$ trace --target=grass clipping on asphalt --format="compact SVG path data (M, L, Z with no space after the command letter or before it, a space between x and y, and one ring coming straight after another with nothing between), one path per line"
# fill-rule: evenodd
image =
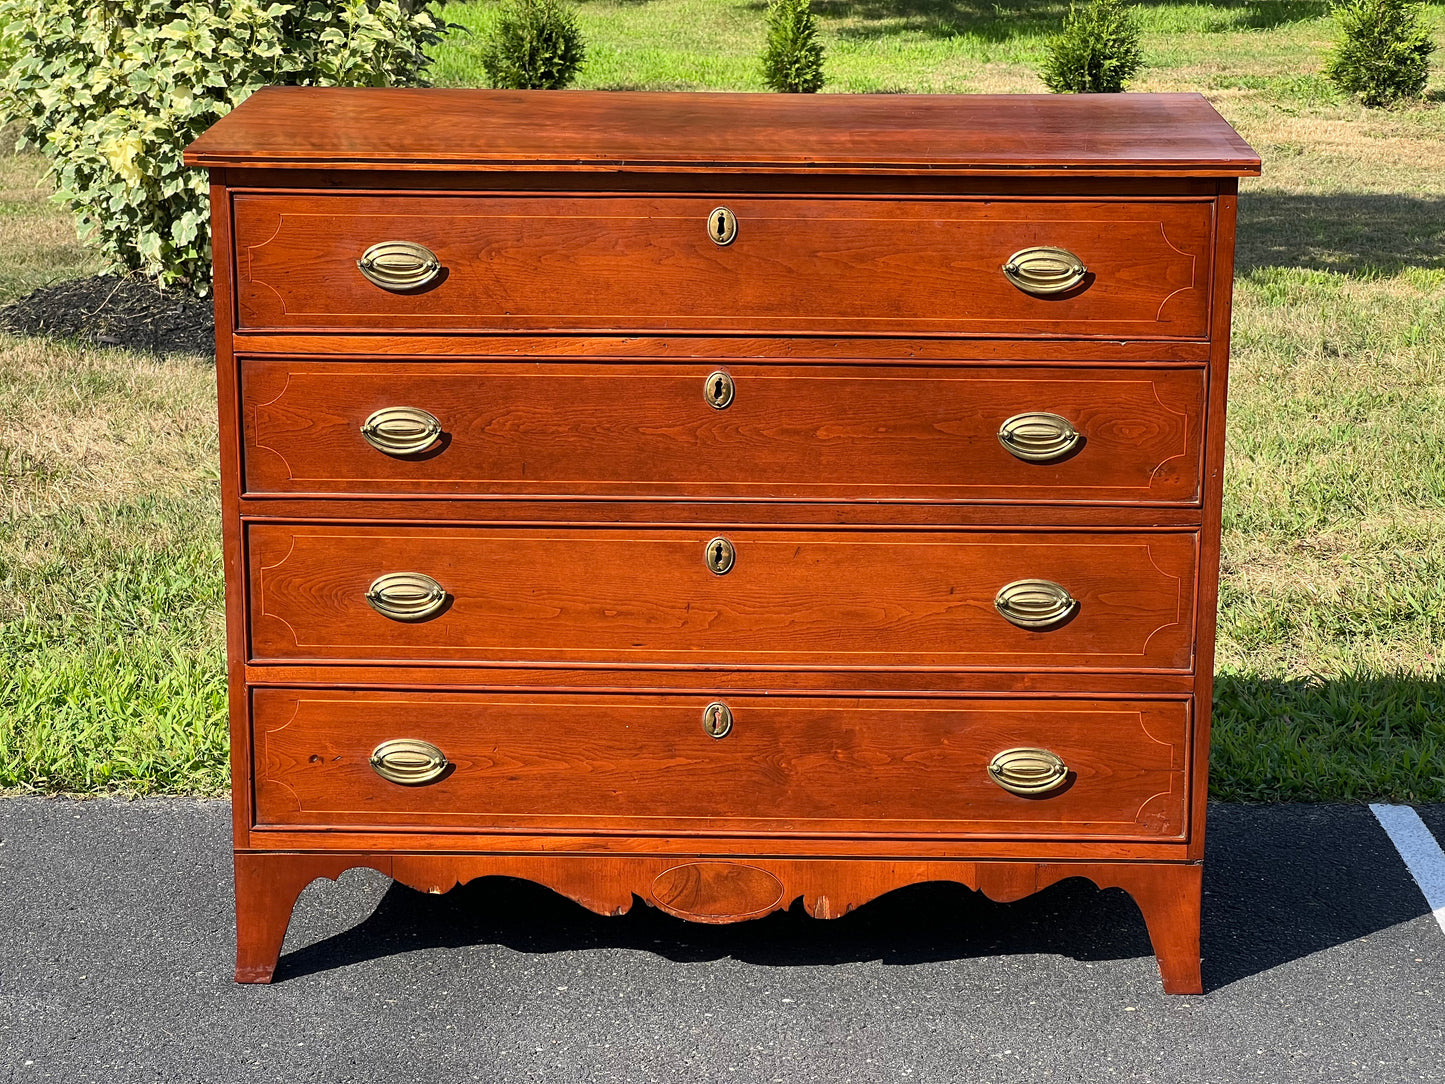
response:
M1338 95L1318 73L1333 30L1324 2L1263 0L1248 4L1156 4L1142 9L1146 67L1134 91L1202 90L1264 157L1265 178L1241 186L1212 776L1217 799L1445 801L1445 159L1445 116L1439 55L1428 104L1390 112L1367 111ZM38 339L0 338L0 789L221 794L228 784L213 366L209 358L158 358ZM1022 92L1043 90L1035 74L1044 41L1068 5L1032 2L984 19L943 0L902 5L825 4L818 17L833 91ZM591 50L579 86L657 89L759 89L763 24L751 0L596 0L578 11ZM0 306L33 288L96 271L59 210L45 201L39 158L0 158ZM438 52L438 82L481 86L477 38L457 33ZM449 21L485 30L495 3L449 4ZM1445 6L1430 7L1437 37L1445 26Z

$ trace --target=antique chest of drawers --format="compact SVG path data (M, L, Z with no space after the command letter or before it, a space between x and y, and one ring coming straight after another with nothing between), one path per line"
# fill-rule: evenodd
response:
M532 879L604 914L644 901L688 920L728 923L795 905L826 919L908 883L951 879L1006 901L1074 876L1131 893L1148 925L1167 991L1199 991L1199 920L1237 177L1259 173L1259 160L1200 96L902 97L285 89L259 92L190 147L186 161L211 171L234 778L238 980L269 981L296 896L312 879L364 865L431 892L489 874Z

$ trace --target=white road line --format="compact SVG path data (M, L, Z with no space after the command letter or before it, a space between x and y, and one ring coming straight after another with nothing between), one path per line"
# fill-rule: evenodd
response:
M1406 805L1371 804L1370 808L1398 851L1423 894L1439 926L1445 932L1445 852L1414 809Z

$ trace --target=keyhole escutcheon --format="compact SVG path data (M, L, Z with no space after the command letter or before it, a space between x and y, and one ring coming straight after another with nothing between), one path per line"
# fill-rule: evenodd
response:
M727 538L717 537L708 542L705 551L705 559L708 569L716 575L724 575L731 570L735 562L735 550L733 545Z
M730 208L719 206L710 213L708 220L708 233L711 240L719 246L725 246L729 244L735 239L737 232L737 220Z
M721 738L726 736L731 730L733 723L733 717L730 709L724 702L712 702L703 711L703 727L706 733L714 738Z
M734 381L728 373L720 370L712 373L706 378L704 392L705 398L709 405L718 410L726 409L733 400L735 392Z

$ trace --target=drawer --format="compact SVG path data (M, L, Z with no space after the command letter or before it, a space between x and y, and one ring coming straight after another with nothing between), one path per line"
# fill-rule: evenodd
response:
M789 366L733 364L368 363L291 360L248 360L241 365L246 487L251 494L498 495L1190 503L1199 500L1204 372L1180 368Z
M442 195L243 194L232 197L238 329L312 329L758 332L843 334L1204 338L1208 336L1213 205L1209 199L1060 201L999 199ZM1077 274L1035 252L1011 281L1003 269L1017 253L1041 248L1064 250L1083 266ZM720 205L735 215L735 234L724 246L709 237ZM373 249L393 242L422 247L411 251ZM359 264L372 251L372 278Z
M263 826L354 825L536 831L933 833L951 835L1169 839L1184 835L1189 718L1186 703L1173 701L904 700L724 697L732 727L716 739L702 725L707 699L682 696L602 696L263 689L253 691L256 821ZM1022 795L1003 789L988 768L998 754L1022 747L1051 753L1042 794Z
M1181 670L1190 668L1197 531L893 531L604 529L372 526L255 523L248 528L252 656L258 661L336 660L774 668L1127 668ZM1021 580L1056 586L1010 591L1006 607L1026 628L1005 619L997 606L1001 589Z

